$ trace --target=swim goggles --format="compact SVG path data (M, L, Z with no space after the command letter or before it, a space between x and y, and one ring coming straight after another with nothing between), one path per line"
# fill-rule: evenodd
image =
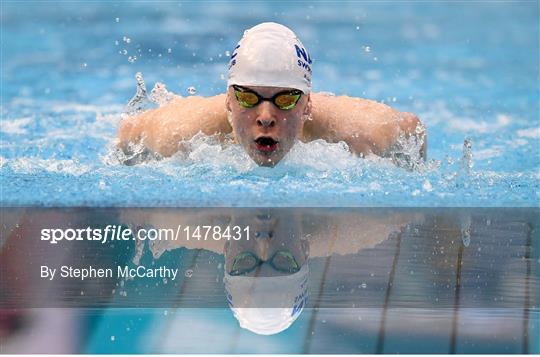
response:
M265 98L254 91L247 88L236 85L232 85L236 98L242 108L252 108L264 101L270 101L277 107L282 110L291 110L296 106L303 93L302 91L296 89L283 91L276 94L270 98Z
M233 276L244 275L250 273L265 262L252 252L247 251L239 254L234 258L231 271L229 274ZM272 268L279 272L291 274L298 272L300 270L300 266L290 251L286 250L278 250L267 262Z

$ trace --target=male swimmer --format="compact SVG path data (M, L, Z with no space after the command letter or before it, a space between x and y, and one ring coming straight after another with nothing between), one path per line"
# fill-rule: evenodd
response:
M400 138L412 138L421 144L415 156L425 158L426 142L422 124L414 114L397 111L383 104L366 99L311 93L312 61L310 55L293 31L278 23L262 23L246 31L231 56L229 64L227 94L206 98L195 96L184 98L176 98L164 106L128 118L121 123L118 134L120 147L125 151L129 151L130 144L141 143L149 150L164 156L170 156L182 149L181 141L188 140L200 132L209 135L219 134L223 137L230 133L257 164L263 166L274 166L287 154L297 140L307 142L317 139L323 139L329 142L346 142L352 152L360 155L375 154L381 156L391 156L400 150Z

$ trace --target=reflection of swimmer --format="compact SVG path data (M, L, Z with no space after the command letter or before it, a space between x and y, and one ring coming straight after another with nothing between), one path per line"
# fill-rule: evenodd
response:
M308 297L308 285L309 267L307 261L309 247L307 241L288 236L277 235L272 229L265 232L259 231L257 237L251 240L230 241L225 244L225 268L224 283L229 305L240 326L258 334L267 335L275 334L285 330L293 323L303 310Z
M150 210L125 210L121 215L123 221L133 226L151 226L157 229L167 229L179 224L183 226L195 225L202 220L213 224L250 226L252 232L249 239L223 241L203 240L154 241L150 248L156 259L166 251L182 247L204 249L225 255L224 284L228 302L240 326L258 334L276 334L288 328L300 315L307 301L309 288L309 269L308 258L325 257L335 254L353 254L376 245L387 239L392 233L400 230L402 226L422 217L385 211L374 215L367 212L328 212L308 210L266 209L254 209L198 210L164 211L155 214Z
M424 130L418 118L412 114L397 111L383 104L364 99L311 93L311 57L303 45L292 31L286 27L275 23L263 23L246 31L233 53L229 64L228 87L227 94L206 98L199 97L177 98L162 107L124 120L119 129L120 147L127 151L130 143L142 142L146 148L165 156L169 156L180 150L182 140L188 140L201 131L206 135L221 134L231 134L257 164L265 166L274 166L284 157L297 140L308 141L323 139L330 142L345 141L353 152L361 155L373 153L379 155L398 157L403 150L401 137L412 138L417 145L416 153L407 153L415 157L425 157L426 148Z

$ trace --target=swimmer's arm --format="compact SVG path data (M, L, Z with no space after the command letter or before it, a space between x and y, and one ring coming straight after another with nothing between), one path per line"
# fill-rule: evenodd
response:
M374 154L381 156L391 156L393 152L401 150L400 136L413 139L421 142L418 154L425 160L427 147L424 127L418 117L411 113L399 112L381 103L365 99L342 96L335 96L313 93L311 96L313 121L307 121L305 125L305 140L308 141L320 138L330 142L345 141L353 152L361 155Z
M163 156L171 156L182 148L179 145L182 140L188 140L200 132L209 135L230 133L232 130L226 118L225 104L225 94L209 97L200 97L196 96L184 98L176 98L171 102L159 108L147 111L141 114L124 119L120 125L118 133L119 147L125 151L129 149L129 144L143 143L147 149Z

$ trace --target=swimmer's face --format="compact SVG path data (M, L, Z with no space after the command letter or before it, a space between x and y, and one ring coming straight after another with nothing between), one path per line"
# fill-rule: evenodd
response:
M259 104L251 108L245 108L240 105L231 86L228 90L227 101L227 109L229 122L231 123L236 140L242 145L250 157L260 166L274 166L286 155L293 146L296 140L300 138L304 122L309 115L311 108L309 95L302 95L294 108L287 110L280 109L270 101L263 101ZM253 86L242 86L257 93L264 98L271 98L278 93L290 90L292 88Z

